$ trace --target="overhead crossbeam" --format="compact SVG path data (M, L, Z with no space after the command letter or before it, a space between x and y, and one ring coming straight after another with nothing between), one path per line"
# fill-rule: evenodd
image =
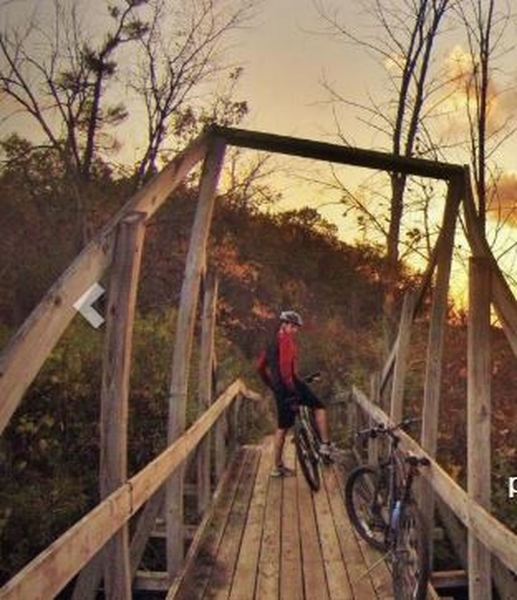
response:
M302 138L298 138L262 132L211 125L206 132L222 137L229 145L325 161L340 164L345 164L379 170L402 173L409 175L416 175L443 180L449 180L457 176L462 176L465 168L460 165L434 161L418 158L409 158L378 151L368 150Z

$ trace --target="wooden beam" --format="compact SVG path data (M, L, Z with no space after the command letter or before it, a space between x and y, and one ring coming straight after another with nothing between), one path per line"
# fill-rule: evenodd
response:
M102 551L99 551L86 565L79 574L76 580L72 596L72 600L95 600L102 579L103 567L103 556Z
M214 462L215 478L217 482L220 479L225 470L227 458L226 443L228 428L228 422L227 415L221 415L214 429Z
M397 172L447 180L462 174L464 166L415 158L409 158L387 153L316 141L308 139L289 137L280 135L241 129L222 127L213 125L207 131L223 138L230 145L308 158L341 164L345 164L392 172Z
M169 588L168 575L166 572L156 571L146 571L142 570L137 572L134 584L134 589L138 591L163 592L167 592Z
M132 339L138 282L144 241L146 215L142 213L132 213L122 220L118 228L114 259L110 282L106 319L106 334L102 374L100 429L100 495L103 500L127 480L127 438L129 382L131 363ZM114 600L131 599L131 581L129 563L129 535L127 525L123 525L116 535L111 539L104 550L104 585L106 596Z
M473 252L477 256L482 256L488 259L491 267L492 279L492 300L497 314L515 356L517 356L517 302L493 255L486 239L479 226L475 208L470 177L469 168L465 167L463 180L464 188L463 192L464 196L465 219L468 239Z
M421 475L467 528L473 532L492 554L496 555L510 571L517 572L517 535L499 521L467 494L434 459L430 454L424 451L420 445L404 432L400 430L396 433L400 439L399 447L402 451L412 453L429 459L431 465L420 470ZM354 386L352 397L365 413L374 417L376 422L389 426L393 424L389 417L377 406L370 402L364 393Z
M379 438L368 437L368 463L372 465L377 466L379 462L379 453L380 445ZM380 405L380 373L376 371L370 375L370 396L374 404ZM372 418L368 418L368 426L371 427L375 424Z
M491 416L491 366L490 339L491 271L487 258L470 258L469 269L468 352L467 437L467 447L468 496L489 511L491 502L491 445L490 438ZM490 600L492 596L490 554L476 538L473 532L469 532L468 545L469 597L473 600Z
M457 213L462 191L461 180L455 179L449 183L443 223L444 233L437 261L437 273L431 311L429 335L428 339L422 415L422 424L421 443L422 447L430 456L435 457L437 449L439 410L443 349L447 313L449 284ZM432 492L423 484L420 496L420 507L425 520L428 531L432 531L434 514L434 498ZM432 538L428 539L432 548ZM433 553L428 553L432 557Z
M464 588L468 587L468 580L466 570L455 570L451 571L436 571L431 574L431 583L435 589L452 588Z
M182 286L176 327L169 400L168 440L169 445L181 436L185 428L189 370L201 276L206 264L206 250L215 200L215 194L224 158L226 145L220 138L212 137L209 142L201 179L198 204L192 230ZM167 525L167 568L171 583L181 567L184 555L183 540L183 474L181 468L167 484L165 507L165 514Z
M241 380L235 380L209 409L175 442L143 469L99 504L32 561L4 586L0 590L1 600L44 600L55 597L81 568L90 561L104 545L140 508L184 462L200 441L214 425L218 418L232 403L244 387Z
M8 344L0 356L0 433L2 432L21 401L24 393L39 371L44 362L69 324L77 313L73 305L92 285L100 280L104 272L111 263L116 225L130 213L135 211L144 213L149 217L155 212L205 154L207 142L207 134L196 139L127 203L108 223L102 230L84 249L49 290Z
M398 335L397 351L396 355L390 403L390 418L396 423L400 422L403 417L403 407L405 379L407 368L410 339L414 310L414 298L413 293L409 292L405 294L403 303Z
M133 579L136 574L143 557L148 540L156 522L156 520L163 506L165 495L165 489L161 488L148 500L139 517L136 528L131 540L130 549L130 560L131 578Z
M122 219L117 228L117 235L108 298L102 377L100 427L100 496L103 500L127 480L127 441L128 395L132 338L137 288L144 240L146 215L140 212L133 212ZM94 599L104 571L105 575L105 590L109 598L131 598L129 566L129 538L125 524L103 550L102 555L92 560L82 572L75 585L73 595L74 600Z
M198 389L199 397L199 404L202 409L208 408L212 401L213 389L212 391L213 373L216 309L218 282L214 272L209 272L205 280L202 323ZM199 515L203 514L209 504L211 493L210 470L210 456L211 440L209 436L200 444L197 457L197 506Z
M162 539L166 539L166 533L165 522L158 520L154 528L151 532L150 537L155 538ZM198 526L189 524L184 526L185 540L190 541L193 539L197 531Z

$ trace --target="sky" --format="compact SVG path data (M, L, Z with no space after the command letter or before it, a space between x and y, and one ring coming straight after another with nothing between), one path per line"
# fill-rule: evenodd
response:
M245 68L242 89L245 97L250 97L251 113L245 125L249 128L336 142L335 107L329 101L329 95L322 85L323 80L329 81L342 95L355 102L366 102L368 97L382 98L386 81L385 73L365 51L328 34L311 0L266 1L259 25L245 35L242 45L242 53L245 58ZM359 118L362 114L352 109L337 108L340 128L351 144L359 147L388 150L387 140L364 125ZM517 97L514 90L517 82L517 50L512 50L499 61L500 71L495 85L508 85L511 90L494 108L494 119L502 119L517 109ZM517 134L513 134L496 154L497 164L506 174L501 189L507 205L515 207L517 203ZM459 31L447 31L442 34L439 61L450 66L451 71L458 69L467 46ZM303 197L308 203L319 204L315 196L322 193L312 186L306 189L297 184L295 176L294 181L285 178L282 183L287 207L297 206ZM343 238L358 237L356 220L342 218L342 208L331 206L321 211L325 216L338 224ZM465 305L467 288L464 261L455 260L453 274L453 287L459 304ZM461 125L465 98L460 93L452 96L447 107L451 114L442 128L453 129ZM358 14L357 2L332 2L328 4L338 6L345 24L364 23L365 15ZM354 168L342 168L343 176L347 184L357 189L372 176L370 171ZM517 237L514 228L504 228L499 239L500 248L507 249ZM515 250L505 255L505 268L515 273L517 269ZM454 161L463 164L468 160L464 153L452 153ZM441 218L442 201L439 197L435 202L435 217ZM466 247L465 237L458 228L457 246ZM300 169L314 169L316 165L299 160ZM320 177L326 166L319 166L316 176ZM515 35L515 25L508 27L508 33ZM292 163L293 172L297 172L296 164ZM416 265L421 268L421 261L416 260Z
M359 103L368 103L369 98L381 99L385 97L388 63L378 66L362 48L343 43L342 39L329 34L315 7L314 0L264 0L257 2L254 19L248 25L232 36L230 52L245 69L236 94L249 102L250 110L242 126L250 129L335 142L338 117L340 128L350 144L360 147L388 150L389 142L364 123L358 110L332 104L322 82L327 81L347 99ZM306 205L323 206L321 213L339 226L340 237L351 243L359 238L356 218L343 218L343 208L332 203L338 197L325 188L308 183L306 179L329 179L328 165L298 159L275 161L279 172L269 180L284 195L280 208L289 209ZM515 206L517 186L517 134L513 134L496 155L496 164L505 173L502 188L507 206ZM459 68L466 47L464 39L457 29L443 32L438 62L448 68ZM366 28L367 16L358 9L358 2L327 0L327 6L337 8L344 22L362 35L372 34L372 30ZM49 5L49 0L11 0L1 8L4 22L23 22L35 7ZM517 52L512 50L500 59L500 68L493 86L507 86L513 91L517 86ZM442 132L461 127L464 96L457 94L450 97L448 106L449 116L440 125ZM362 185L372 181L372 173L358 168L340 167L338 171L341 179L357 193ZM134 122L125 126L122 156L131 161L137 154L139 129ZM511 91L495 104L494 118L503 119L517 109L517 93ZM90 0L87 17L91 20L103 19L104 0ZM500 237L507 246L516 229L506 228ZM440 195L434 202L434 216L439 220L443 199ZM508 252L505 257L507 268L513 268L516 252ZM451 152L449 161L466 162L465 154ZM375 178L378 189L386 188L387 179ZM509 28L509 39L517 33L513 23ZM33 131L26 123L21 131ZM9 125L4 124L0 133L5 132ZM465 287L464 277L459 285Z

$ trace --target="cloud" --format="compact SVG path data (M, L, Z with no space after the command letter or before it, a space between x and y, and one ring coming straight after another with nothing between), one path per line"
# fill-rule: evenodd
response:
M446 77L449 82L447 99L445 103L446 112L451 116L447 129L450 133L459 134L466 131L468 127L468 116L466 110L469 106L472 116L476 114L476 94L474 86L475 80L474 76L475 67L470 53L460 45L456 45L450 52L445 60ZM514 85L507 84L501 79L496 80L493 76L489 79L487 96L488 108L488 135L492 134L504 128L510 118L514 115L517 101L517 92Z
M492 220L499 221L503 220L514 227L517 227L517 173L513 173L507 172L502 175L490 191L490 195L491 199L488 211L488 215Z

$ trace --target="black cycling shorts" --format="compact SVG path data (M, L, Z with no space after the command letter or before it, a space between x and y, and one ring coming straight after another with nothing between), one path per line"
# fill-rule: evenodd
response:
M291 396L284 391L277 393L275 391L275 396L277 411L278 429L288 429L294 425L295 416L295 412L292 407ZM324 403L319 399L305 382L297 380L295 381L296 393L300 404L308 406L312 408L325 408Z

